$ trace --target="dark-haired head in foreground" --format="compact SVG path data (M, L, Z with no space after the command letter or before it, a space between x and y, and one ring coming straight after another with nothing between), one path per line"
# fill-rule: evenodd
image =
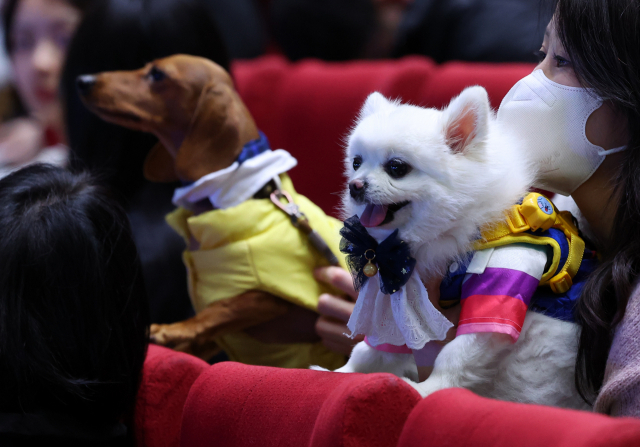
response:
M0 422L5 422L6 414L51 415L54 421L76 421L83 430L110 431L134 402L148 343L148 307L138 258L125 212L93 178L86 174L72 174L62 169L44 165L32 165L0 180L0 393ZM7 424L0 424L0 442L6 435L2 429Z

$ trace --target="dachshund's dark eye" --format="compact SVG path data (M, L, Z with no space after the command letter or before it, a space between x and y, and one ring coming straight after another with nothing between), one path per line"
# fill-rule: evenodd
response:
M159 82L163 80L167 77L165 73L161 70L154 66L153 66L149 72L147 76L154 82Z
M384 168L388 175L395 179L399 179L407 175L411 171L412 167L407 163L400 159L391 159L385 164Z
M361 165L362 163L362 157L358 155L354 157L353 163L353 167L354 171L357 171Z

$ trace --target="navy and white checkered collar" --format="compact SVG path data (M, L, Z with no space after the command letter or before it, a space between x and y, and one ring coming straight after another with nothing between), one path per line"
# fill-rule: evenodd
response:
M245 161L258 155L271 149L267 138L263 132L259 131L259 138L250 141L244 145L242 150L236 159L236 160L240 165Z
M239 165L251 158L256 156L267 151L271 150L268 140L266 136L262 131L258 131L259 133L259 138L250 141L244 145L240 153L236 159ZM182 186L188 186L193 184L195 182L188 182L182 181Z

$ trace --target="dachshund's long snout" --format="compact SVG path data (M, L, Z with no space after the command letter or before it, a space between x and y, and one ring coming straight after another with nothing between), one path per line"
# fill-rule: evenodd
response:
M81 95L86 96L90 94L92 89L96 83L96 77L93 75L80 75L76 80L76 85L78 90Z

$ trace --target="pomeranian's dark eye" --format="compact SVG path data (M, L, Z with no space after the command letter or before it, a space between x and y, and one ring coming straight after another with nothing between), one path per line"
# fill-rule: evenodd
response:
M362 157L358 155L359 156L355 156L353 162L353 168L354 170L358 170L362 163Z
M161 70L154 66L153 66L147 75L153 82L159 82L163 80L167 77L165 73Z
M407 175L411 171L412 167L401 159L392 159L387 162L384 167L385 171L394 179L399 179Z

